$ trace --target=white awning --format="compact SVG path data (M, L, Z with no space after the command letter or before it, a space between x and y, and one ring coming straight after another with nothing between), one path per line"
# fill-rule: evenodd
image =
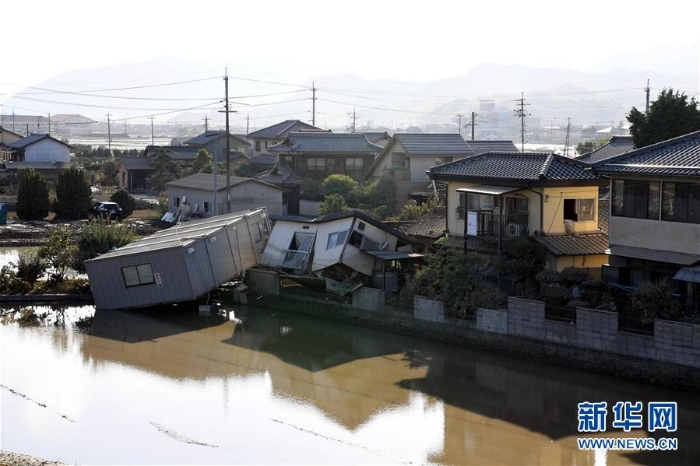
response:
M676 280L695 283L700 283L700 266L697 265L693 266L688 266L680 268L678 272L674 275L673 279Z
M501 195L523 190L525 188L519 188L500 186L480 185L473 186L465 188L458 188L456 192L475 193L489 195Z

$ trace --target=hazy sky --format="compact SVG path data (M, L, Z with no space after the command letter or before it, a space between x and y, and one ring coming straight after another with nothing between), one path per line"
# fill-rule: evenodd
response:
M578 3L555 1L388 1L384 0L320 1L176 1L130 0L116 1L39 0L28 2L5 2L2 7L2 33L10 59L0 78L5 93L9 84L28 85L72 69L143 60L158 56L171 56L227 64L233 72L298 77L350 72L369 78L384 77L425 81L462 74L486 60L504 64L565 67L585 71L612 54L652 49L671 44L700 44L697 23L700 6L687 0L656 2L654 9L649 2L610 0L590 0Z
M315 77L349 73L372 79L389 79L423 82L462 75L483 62L541 67L562 67L585 72L617 55L645 56L655 50L672 46L694 51L694 63L700 54L699 5L687 0L666 0L654 8L645 1L591 0L580 2L503 0L479 1L354 0L343 2L329 0L265 1L194 1L124 0L120 1L36 0L29 2L5 2L0 8L6 65L0 75L0 105L16 92L68 71L127 63L137 63L160 57L180 58L205 65L174 71L146 65L138 76L113 76L112 81L62 83L62 90L79 90L162 83L222 75L224 66L235 79L246 77L278 82L303 84ZM5 105L1 110L46 114L50 105L36 100ZM106 109L86 106L63 111L101 115ZM150 113L120 102L133 110L111 109L122 117ZM275 92L288 89L268 85L259 92ZM242 89L244 82L235 82L236 92L257 92ZM393 85L375 83L381 93Z

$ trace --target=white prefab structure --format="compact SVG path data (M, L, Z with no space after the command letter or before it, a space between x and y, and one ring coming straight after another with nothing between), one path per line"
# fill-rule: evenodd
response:
M270 231L268 215L264 207L180 224L85 262L95 304L98 309L129 309L192 300L198 298L221 284L240 276L248 269L258 264Z
M377 260L376 251L402 251L410 254L415 242L399 231L384 225L368 216L356 211L350 211L345 213L328 215L314 219L288 218L281 218L276 221L261 260L261 265L290 270L297 274L308 272L321 276L323 270L336 266L343 266L367 276L371 276Z
M283 215L287 213L285 198L286 190L272 184L250 178L231 176L231 211L238 211L265 207L269 215ZM190 212L209 217L213 212L214 174L197 173L177 180L172 181L166 184L168 191L168 212L176 213L186 199ZM218 204L218 212L226 212L227 204L227 176L218 175L217 180Z

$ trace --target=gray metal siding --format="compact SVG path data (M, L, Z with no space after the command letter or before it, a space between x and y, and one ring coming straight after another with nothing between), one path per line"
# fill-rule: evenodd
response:
M229 280L237 274L236 266L234 262L234 257L231 251L231 248L226 230L222 230L204 240L208 252L214 277L217 284L223 283Z
M185 261L187 266L187 270L194 295L200 296L219 284L215 282L207 247L202 239L185 248ZM189 253L189 248L194 249L193 253Z
M86 268L89 276L95 302L97 308L106 309L125 309L156 304L161 302L180 301L193 298L192 289L186 276L186 271L181 248L119 257L109 261L86 262ZM153 274L160 274L162 286L152 284L126 287L122 273L122 268L142 264L151 264Z

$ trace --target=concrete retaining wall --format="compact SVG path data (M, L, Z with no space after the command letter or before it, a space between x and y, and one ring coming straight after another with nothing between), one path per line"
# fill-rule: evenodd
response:
M413 314L416 319L424 320L433 322L444 323L445 319L444 306L442 302L433 300L420 296L414 296L414 312Z

